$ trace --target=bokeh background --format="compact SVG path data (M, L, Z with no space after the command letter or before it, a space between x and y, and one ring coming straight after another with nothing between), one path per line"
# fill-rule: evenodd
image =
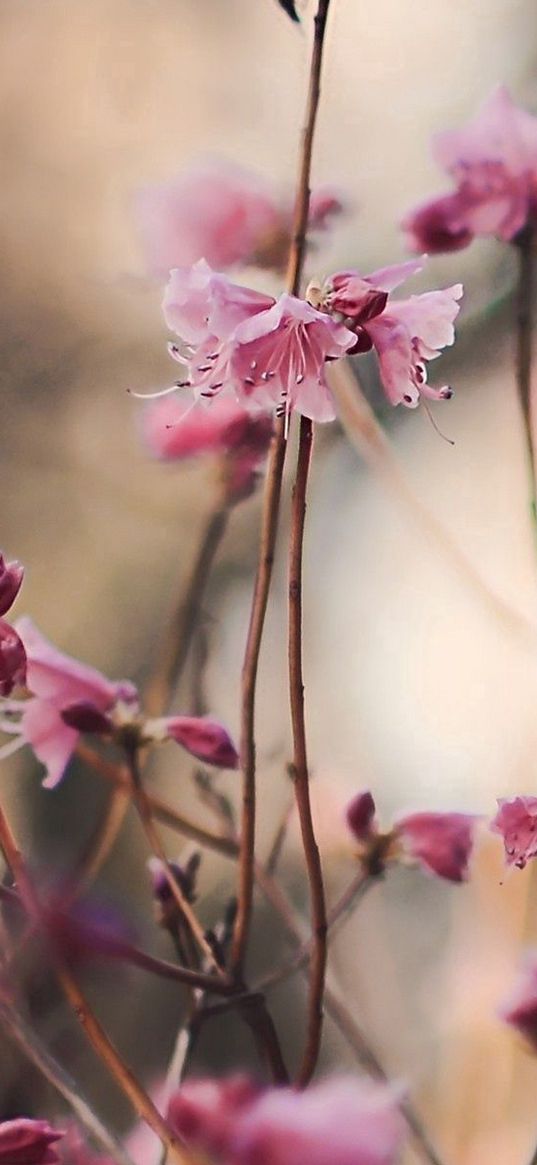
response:
M217 152L263 172L285 190L292 187L306 78L310 4L303 4L304 26L296 29L271 0L0 0L0 249L5 282L0 319L2 548L27 566L19 604L60 647L111 673L143 682L152 669L172 597L186 573L215 488L209 466L163 466L150 461L139 439L138 406L126 390L163 387L171 378L158 286L146 273L132 203L140 185L168 178L200 155ZM440 439L424 414L382 414L396 455L422 511L364 464L337 423L319 436L308 519L305 629L311 764L330 893L337 894L353 870L341 809L354 790L371 786L385 818L401 808L462 808L492 815L496 796L535 791L537 673L535 635L537 570L527 506L522 434L513 381L512 256L495 243L479 243L467 252L429 263L422 287L464 280L466 291L458 346L443 363L457 395L434 415L455 446ZM388 1070L411 1087L449 1163L523 1162L537 1136L537 1070L495 1016L523 947L535 941L536 915L531 869L505 878L498 844L484 835L474 879L460 891L407 871L373 892L334 947L335 974ZM442 186L427 149L431 132L463 121L499 80L528 108L537 109L537 34L532 0L430 0L426 7L407 0L334 0L313 175L344 190L350 209L310 266L314 275L342 264L366 270L404 256L398 221L408 207ZM3 765L2 788L34 864L51 881L69 868L104 804L107 789L77 764L54 794L41 790L38 766L22 755ZM257 543L258 499L236 509L204 606L211 651L205 684L209 706L236 731L240 665ZM170 986L94 965L84 973L102 1015L147 1083L161 1076L184 1002ZM260 686L259 741L262 851L286 803L289 735L285 690L285 555L277 565ZM39 1030L121 1129L131 1119L65 1015L34 950L20 965ZM97 884L99 899L122 911L147 947L168 951L152 920L143 838L130 818ZM57 1102L0 1035L0 1103L3 1113L53 1111ZM209 822L211 812L196 800L187 765L166 754L153 772L156 787ZM202 909L213 919L232 886L232 866L209 857L202 872ZM275 1013L291 1057L301 1029L300 983L275 995ZM231 1065L238 1048L236 1032L221 1023L199 1050L199 1067ZM266 970L284 940L260 901L252 964ZM298 904L304 903L298 838L291 823L282 874ZM324 1068L351 1068L352 1056L327 1022ZM365 372L371 397L382 404L373 377ZM178 838L165 834L170 853L179 853ZM233 798L236 781L223 777L221 785Z

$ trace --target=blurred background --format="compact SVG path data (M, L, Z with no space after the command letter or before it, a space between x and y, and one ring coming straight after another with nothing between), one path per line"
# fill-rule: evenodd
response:
M172 378L160 305L163 288L147 275L132 202L140 186L169 178L202 154L216 152L262 172L285 191L292 188L306 81L311 3L302 5L303 25L295 28L270 0L0 0L0 142L4 161L0 194L0 249L4 278L0 331L3 422L0 431L3 551L26 564L26 581L18 604L58 646L116 676L142 683L151 672L173 595L186 575L215 487L207 464L164 466L150 460L139 439L139 407L127 391L164 387ZM527 505L522 433L514 386L510 297L515 272L507 249L481 241L465 252L431 262L415 288L465 281L460 340L441 369L457 393L435 416L454 446L440 439L424 413L381 412L396 454L415 495L446 531L435 538L404 494L387 487L360 458L337 423L319 435L308 516L305 630L307 698L312 773L330 894L337 895L354 870L341 812L353 791L370 786L386 821L401 808L455 808L493 814L496 796L535 792L537 670L534 636L512 613L537 619L537 569ZM537 1069L494 1016L523 948L537 939L531 870L504 877L499 845L485 833L473 880L460 890L405 871L372 892L334 947L334 973L390 1074L408 1082L448 1163L519 1165L537 1139ZM537 32L532 0L376 1L334 0L313 179L341 188L350 208L309 264L312 276L353 264L363 271L405 257L397 223L407 208L444 186L428 154L431 132L462 123L499 80L528 108L537 109ZM105 784L76 764L54 794L41 789L38 765L22 754L2 766L3 793L35 867L51 882L68 869L106 802ZM236 509L204 603L211 654L205 681L209 708L237 732L239 675L257 545L259 501L253 498ZM100 1013L147 1084L161 1077L184 1001L173 986L93 964L86 977ZM259 691L260 851L265 852L289 795L285 773L290 748L285 686L285 553L277 564ZM34 952L21 965L38 1028L118 1128L131 1120L55 997ZM94 892L128 919L143 945L172 957L152 920L145 842L130 817ZM0 1102L3 1114L55 1112L56 1100L1 1035ZM152 774L158 791L210 824L210 809L198 803L187 764L166 752ZM202 866L202 910L211 921L233 888L233 866L209 856ZM301 984L294 981L275 995L275 1016L291 1059L301 1030ZM199 1048L197 1069L235 1064L237 1033L222 1022ZM260 901L252 962L256 972L272 966L282 935ZM298 835L291 822L281 877L304 907ZM324 1069L353 1068L353 1057L327 1021ZM381 407L379 388L366 370L369 395ZM175 708L188 711L189 690L177 693ZM180 854L178 838L164 832L169 853ZM233 799L236 777L219 781Z

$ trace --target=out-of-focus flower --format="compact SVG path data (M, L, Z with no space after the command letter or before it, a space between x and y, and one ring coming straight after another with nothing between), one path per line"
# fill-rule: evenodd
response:
M393 1165L403 1141L403 1122L397 1107L397 1097L389 1087L343 1078L327 1080L300 1094L290 1089L257 1090L243 1077L233 1077L226 1081L200 1080L187 1082L172 1099L168 1115L171 1124L191 1147L209 1155L211 1161L224 1165L330 1165Z
M195 757L218 767L237 767L237 753L225 728L210 717L174 717L146 721L140 711L137 689L128 681L112 682L96 670L61 652L47 640L29 618L21 618L16 625L27 655L27 685L31 694L29 699L5 701L2 729L17 738L19 745L29 744L47 771L43 785L53 788L61 779L76 747L81 731L114 737L121 745L127 734L139 744L174 739ZM14 741L6 748L12 752Z
M418 812L400 817L388 831L380 830L377 823L375 802L369 790L358 794L350 803L347 809L347 823L359 844L359 856L366 870L373 876L382 872L386 864L394 861L409 860L420 865L427 871L452 882L465 881L468 875L468 867L473 847L475 830L479 819L476 815L452 812Z
M0 1122L0 1165L58 1165L60 1160L56 1145L63 1135L46 1121L23 1118Z
M23 685L26 680L26 657L23 645L16 631L1 617L7 612L15 600L22 584L24 571L20 563L14 561L8 563L0 553L0 696L8 696L16 685Z
M511 799L498 799L498 811L490 826L492 831L501 835L504 843L506 861L508 866L515 865L522 870L529 860L537 855L537 796L517 796Z
M277 301L232 283L223 276L213 273L206 263L199 263L190 271L173 271L164 298L164 312L167 323L182 338L183 346L172 347L172 355L186 365L186 378L179 383L190 385L196 396L211 398L223 391L233 393L243 404L266 410L275 407L287 412L293 409L318 421L329 421L335 416L332 398L323 373L326 361L341 357L355 342L355 337L346 327L303 300L284 294Z
M461 130L438 133L433 140L433 153L436 161L456 182L456 191L424 203L406 217L402 223L411 250L437 252L457 250L467 245L477 236L494 236L505 241L513 240L526 225L535 219L537 211L537 118L515 105L506 87L500 86L494 90L468 125Z
M476 815L452 812L418 812L399 819L395 826L395 835L403 845L405 853L428 871L452 882L461 882L467 880L469 862L473 848L475 831L478 820Z
M381 269L368 276L361 276L358 272L346 271L334 274L318 289L314 289L322 307L337 314L357 335L353 353L364 352L374 347L378 356L381 380L388 399L393 405L402 404L412 408L417 406L421 396L435 400L451 398L453 392L449 386L434 388L427 384L427 362L438 357L442 349L454 343L454 322L459 310L459 300L464 292L461 283L445 289L412 296L407 300L393 301L389 294L410 276L421 269L423 262L418 260Z
M264 1094L239 1120L233 1144L233 1160L242 1165L336 1165L393 1165L402 1146L404 1129L394 1093L387 1087L348 1078L336 1078L317 1084L301 1095L289 1089L274 1089Z
M522 1034L528 1041L535 1051L537 1051L537 952L528 952L524 965L520 970L510 995L501 1006L499 1012L500 1016L503 1020Z
M63 1139L59 1147L61 1165L115 1165L114 1159L110 1156L97 1152L88 1145L82 1130L72 1121L67 1125Z
M177 396L165 396L148 403L142 412L142 430L145 443L153 455L165 461L181 460L211 454L219 459L222 483L225 495L231 503L242 500L253 492L258 478L259 470L265 460L273 431L272 415L265 413L253 414L228 396L217 398L210 406Z
M189 266L204 256L215 269L223 270L241 264L281 270L285 265L291 236L292 204L279 197L262 176L221 158L198 163L169 181L142 189L136 199L135 208L148 268L157 277L166 276L171 268ZM330 218L342 210L341 201L333 190L322 188L313 192L310 207L310 230L324 230Z

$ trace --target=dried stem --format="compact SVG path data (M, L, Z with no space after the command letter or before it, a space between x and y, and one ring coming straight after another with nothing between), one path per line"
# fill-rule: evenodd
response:
M132 794L139 817L153 855L161 861L165 878L185 924L189 929L209 967L213 968L220 974L222 970L210 943L207 939L203 928L180 886L175 876L154 823L152 803L143 787L138 759L138 750L135 746L125 746L125 753L132 780Z
M0 1021L8 1036L23 1054L62 1097L91 1137L121 1165L133 1165L132 1160L121 1144L103 1124L81 1093L79 1085L53 1057L37 1035L11 1005L0 1004Z
M533 296L535 232L532 226L528 225L516 235L515 243L518 252L519 268L517 291L516 322L517 347L516 352L516 380L520 406L522 414L527 454L530 491L530 512L534 532L537 536L537 510L535 449L532 419L532 388L531 379L532 357L532 304Z
M184 1149L130 1069L119 1054L94 1014L89 1004L56 947L53 952L57 979L70 1006L102 1063L111 1074L139 1117L149 1125L175 1159L184 1165L193 1165L193 1158ZM40 901L28 872L5 813L0 807L0 845L15 881L29 917L44 936L49 938Z
M228 506L219 501L209 516L202 533L200 543L185 587L181 587L180 593L175 603L157 655L157 661L152 675L146 686L144 694L144 707L148 715L161 716L167 708L183 671L200 615L204 596L215 558L228 525L230 511Z

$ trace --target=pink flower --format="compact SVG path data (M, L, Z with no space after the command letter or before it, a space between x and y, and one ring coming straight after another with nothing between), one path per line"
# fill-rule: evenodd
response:
M232 283L223 276L216 274L204 263L198 263L190 272L172 271L164 299L164 312L168 326L177 331L190 350L175 345L171 354L186 365L186 379L180 383L189 385L197 396L211 398L223 391L234 393L237 400L259 409L279 408L286 413L293 409L318 421L329 421L335 416L332 398L325 379L324 368L326 361L341 357L355 342L355 337L347 328L304 301L284 293L278 301Z
M144 723L144 732L149 739L158 740L171 739L182 745L193 756L205 763L225 769L237 769L239 761L238 753L227 730L217 721L209 717L172 716L164 718L149 720Z
M53 1147L61 1138L63 1134L53 1128L45 1121L26 1118L20 1118L13 1120L0 1122L0 1165L58 1165L59 1159L57 1150Z
M196 165L167 182L147 187L137 195L136 210L148 269L159 278L174 267L187 267L204 256L212 266L224 271L237 264L250 264L281 269L285 263L290 241L292 207L277 196L271 186L260 176L228 161L213 159ZM321 189L311 196L310 229L325 230L329 218L341 210L341 203L333 190Z
M168 1120L172 1128L187 1144L219 1160L228 1160L228 1155L238 1120L243 1112L248 1111L260 1090L245 1076L237 1074L221 1081L207 1078L187 1080L171 1099L168 1112Z
M498 811L490 826L492 831L501 835L504 843L507 866L514 865L522 870L529 860L537 855L537 796L518 796L511 799L498 799Z
M228 1081L197 1080L187 1081L171 1101L168 1116L171 1125L184 1139L187 1145L199 1150L219 1165L336 1165L393 1165L403 1140L403 1121L398 1111L396 1094L387 1087L346 1078L333 1079L314 1086L304 1093L282 1088L259 1091L244 1077L231 1077Z
M317 1084L301 1094L289 1089L273 1089L263 1095L239 1117L232 1144L232 1160L239 1165L367 1165L393 1165L399 1154L403 1138L403 1124L393 1092L384 1086L342 1077Z
M501 1007L500 1016L503 1020L522 1034L528 1041L535 1051L537 1051L537 952L530 952L527 956L525 964L521 969L510 996Z
M430 399L449 399L453 391L447 386L433 388L428 385L426 362L440 356L440 350L454 342L454 322L459 310L458 302L463 292L462 285L458 284L446 289L413 296L406 300L396 301L389 298L391 292L407 278L421 269L423 261L412 261L381 269L365 277L354 271L339 272L329 278L321 291L322 304L329 310L337 312L358 337L352 352L362 352L374 347L379 360L381 382L392 405L403 403L408 407L417 407L421 395Z
M514 104L505 86L496 88L465 129L437 134L432 145L435 159L456 182L456 192L423 204L408 215L402 224L412 249L435 251L455 250L467 245L476 236L495 236L505 241L513 240L518 232L534 218L537 210L537 119Z
M0 696L8 696L16 685L23 685L26 681L26 656L22 642L14 629L0 617ZM15 600L22 584L24 571L20 563L15 561L7 563L0 553L0 616L4 615L9 609Z
M71 709L79 710L83 717L93 716L105 718L105 724L119 703L130 705L137 703L136 689L128 682L111 682L95 669L79 662L55 648L41 633L28 617L18 620L17 629L26 650L27 662L27 685L33 696L18 707L21 713L18 729L22 742L29 744L47 771L43 785L51 789L60 781L75 749L79 738L79 729L69 722Z
M249 496L255 488L259 470L266 458L273 430L272 417L267 413L253 414L228 396L219 397L207 408L203 402L195 402L174 396L164 396L148 404L142 413L142 430L145 441L150 451L162 460L172 461L212 454L221 458L222 480L226 495L232 503Z
M395 835L402 844L407 855L427 870L445 879L458 883L466 880L468 876L468 866L474 843L474 834L478 819L476 815L461 813L419 812L400 818L395 827Z

